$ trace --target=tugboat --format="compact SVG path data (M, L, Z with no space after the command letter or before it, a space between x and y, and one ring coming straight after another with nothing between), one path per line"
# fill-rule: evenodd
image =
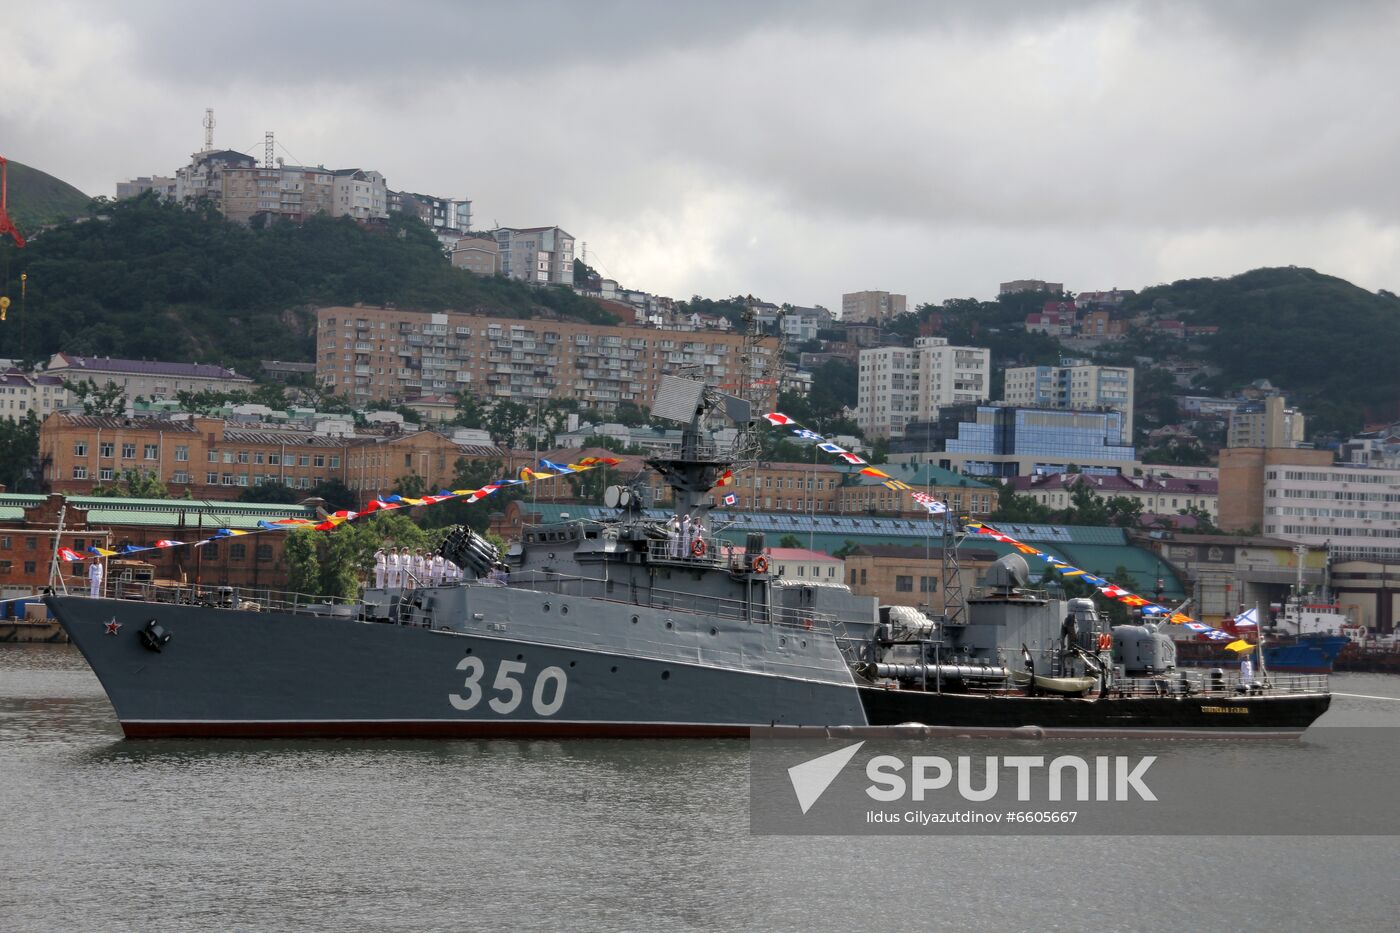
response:
M740 465L744 449L713 444L715 422L728 418L746 435L755 424L750 403L700 382L664 376L653 412L684 424L680 449L646 461L674 492L674 517L664 522L643 515L643 478L606 495L617 516L605 521L572 520L526 527L504 555L469 528L454 529L439 551L466 572L461 582L368 588L350 605L310 604L290 594L231 589L212 602L190 588L135 582L113 598L50 594L45 601L96 671L126 736L744 736L757 727L882 729L910 724L993 730L1042 729L1049 733L1175 732L1299 733L1328 707L1327 679L1278 677L1242 682L1232 672L1179 672L1170 640L1151 624L1110 627L1088 599L1065 601L1028 588L1025 559L1010 554L992 568L983 590L949 605L940 618L852 593L844 584L783 581L772 576L763 534L747 532L743 548L724 549L709 518L708 496L719 480Z

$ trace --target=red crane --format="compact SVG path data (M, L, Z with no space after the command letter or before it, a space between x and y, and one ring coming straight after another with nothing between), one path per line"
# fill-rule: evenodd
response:
M24 248L27 243L10 218L7 208L7 168L8 162L4 157L0 157L0 235L9 234L18 248Z

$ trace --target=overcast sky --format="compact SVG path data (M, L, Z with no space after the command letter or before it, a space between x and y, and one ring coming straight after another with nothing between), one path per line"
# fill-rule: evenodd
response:
M50 0L6 7L0 74L0 154L51 172L91 194L113 194L116 179L171 173L202 145L204 107L216 109L215 145L262 155L263 131L272 130L287 161L379 169L393 188L474 200L478 227L558 224L588 244L588 260L626 285L676 297L752 294L774 301L839 307L841 292L877 288L909 294L911 303L995 294L997 282L1018 277L1061 281L1075 291L1235 273L1263 265L1308 265L1368 287L1400 290L1400 4L1376 2L915 2L529 2L260 2L213 4Z

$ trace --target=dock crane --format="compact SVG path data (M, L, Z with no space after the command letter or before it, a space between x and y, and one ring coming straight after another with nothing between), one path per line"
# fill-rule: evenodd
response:
M26 241L14 224L8 213L7 170L8 160L0 156L0 235L9 234L18 248L25 248ZM0 295L0 321L5 321L11 301L8 295ZM4 279L0 286L7 290L9 285L9 266L7 255L4 271Z
M25 240L10 218L7 208L7 172L8 160L0 155L0 235L9 234L18 248L23 248L27 245Z

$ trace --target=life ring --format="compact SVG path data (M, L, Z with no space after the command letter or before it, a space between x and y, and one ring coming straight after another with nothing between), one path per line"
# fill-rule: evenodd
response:
M693 556L697 558L703 557L706 552L706 542L702 539L698 538L693 541L690 549Z
M759 555L754 558L751 565L752 571L757 574L762 574L767 572L769 564L766 557Z
M1111 649L1112 638L1108 632L1099 633L1097 642L1098 650L1102 651Z

